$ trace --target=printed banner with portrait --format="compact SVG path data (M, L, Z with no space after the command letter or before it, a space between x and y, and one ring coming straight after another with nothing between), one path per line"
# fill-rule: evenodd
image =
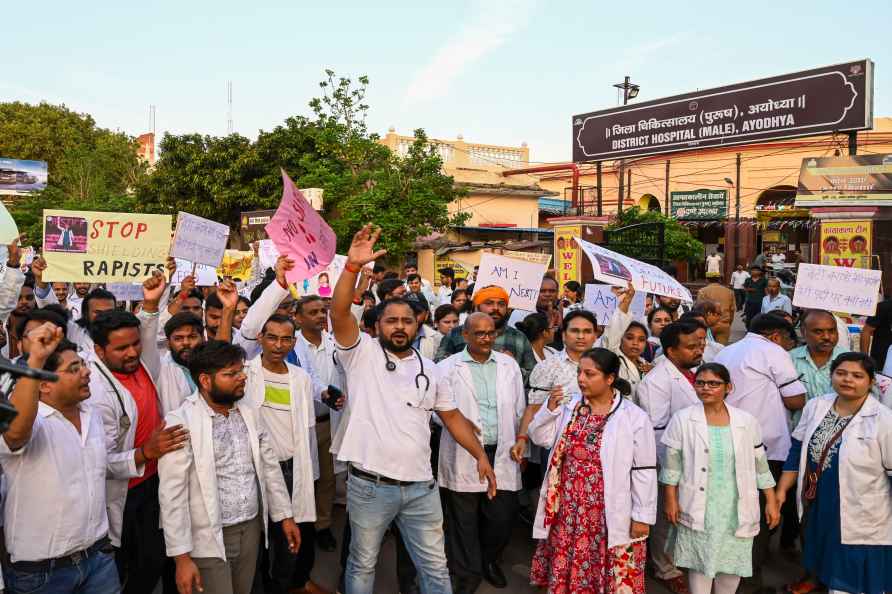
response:
M872 220L847 220L845 221L825 221L821 222L820 263L824 265L860 268L871 268Z

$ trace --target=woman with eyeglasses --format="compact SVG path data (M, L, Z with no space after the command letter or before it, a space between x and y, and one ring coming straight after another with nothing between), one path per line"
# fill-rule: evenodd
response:
M799 423L792 436L792 445L777 488L778 499L783 503L794 484L804 540L802 566L831 591L873 594L892 591L892 492L889 475L892 470L892 411L879 403L871 394L876 372L874 361L865 353L847 352L838 356L831 364L832 393L808 400ZM806 592L815 590L818 586L805 581L787 587L787 591Z
M565 403L561 392L551 394L546 405L539 409L529 428L530 439L537 445L552 449L547 474L541 490L532 536L540 541L532 561L531 584L548 588L549 593L580 593L587 592L636 594L645 592L646 539L655 520L657 495L655 441L651 422L646 413L623 397L630 389L628 383L619 377L620 361L616 354L604 348L593 348L582 354L579 361L577 381L581 394L575 394Z
M688 568L689 589L692 594L728 594L736 592L740 578L752 576L752 544L760 528L759 491L766 496L766 520L773 529L779 522L779 508L774 491L775 482L770 471L757 419L744 411L727 405L724 398L733 390L727 368L718 363L705 363L696 372L694 387L701 404L682 409L673 416L661 440L667 448L660 478L664 490L666 518L677 530L673 551L675 566Z

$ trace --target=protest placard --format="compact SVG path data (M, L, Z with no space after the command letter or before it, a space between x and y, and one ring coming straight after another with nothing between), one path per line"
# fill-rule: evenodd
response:
M215 267L219 266L223 258L229 236L230 228L226 225L181 211L178 214L176 227L170 251L171 256L199 264L203 264Z
M606 249L577 237L575 240L591 262L595 279L607 284L624 287L631 282L636 291L642 293L651 293L677 299L689 303L693 302L690 291L670 275L654 266Z
M172 216L166 215L81 211L43 210L43 256L48 265L43 278L48 281L88 282L95 283L123 282L127 283L140 282L151 276L154 270L163 271L169 251Z
M820 309L868 316L875 315L879 294L882 271L869 269L844 267L803 263L799 264L793 300L793 306L809 309Z
M186 260L176 258L176 271L172 277L170 283L173 286L178 286L182 284L184 278L193 274L193 266L196 286L214 286L217 282L217 270L215 267L202 264L194 264Z
M18 228L13 218L4 205L0 202L0 244L9 244L19 236Z
M124 283L107 283L107 290L113 294L118 301L141 301L143 298L143 288L142 284Z
M616 293L619 288L611 285L601 284L586 284L583 307L595 315L599 325L606 326L619 304L619 299ZM644 319L646 295L637 291L630 304L629 313L634 319Z
M505 250L501 250L501 255L513 258L541 264L545 265L547 269L551 262L552 257L551 254Z
M486 287L494 285L504 288L509 294L509 307L515 309L526 311L535 311L542 280L546 270L546 265L511 258L491 253L482 253L478 272L474 292Z
M335 255L336 247L336 237L333 231L313 208L297 188L284 170L282 170L283 192L281 203L265 229L268 235L280 253L288 256L295 261L295 265L286 275L288 282L295 283L311 277L328 267Z
M258 255L261 268L264 271L269 268L275 268L276 262L280 255L278 250L272 240L268 239L259 240Z
M223 260L216 270L216 275L222 277L228 277L238 281L245 281L250 280L252 273L254 255L252 251L244 251L225 249Z

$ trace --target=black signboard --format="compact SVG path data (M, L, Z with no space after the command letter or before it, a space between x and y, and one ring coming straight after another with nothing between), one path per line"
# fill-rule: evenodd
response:
M673 152L701 148L824 134L836 131L864 130L872 127L873 64L869 59L665 98L574 116L572 120L574 162L596 161Z
M265 230L265 226L276 212L275 208L270 210L248 211L244 211L240 213L242 235L245 241L250 243L268 238Z

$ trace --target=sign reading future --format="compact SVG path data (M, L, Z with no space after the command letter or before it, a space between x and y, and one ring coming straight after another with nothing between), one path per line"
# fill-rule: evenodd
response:
M727 217L727 190L718 190L701 189L692 191L671 192L670 208L672 217L681 220L710 220L723 219Z
M868 129L872 127L873 64L869 59L665 98L574 116L572 120L573 136L573 160L577 162L606 160L673 152L722 145L732 145L845 131Z
M876 154L854 156L804 159L801 167L795 203L797 207L836 206L854 205L863 206L885 206L892 205L892 154Z

